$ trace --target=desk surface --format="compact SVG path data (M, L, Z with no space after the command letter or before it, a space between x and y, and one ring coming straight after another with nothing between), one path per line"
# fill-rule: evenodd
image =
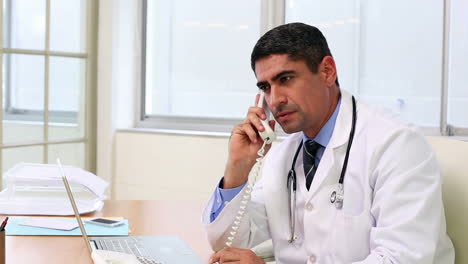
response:
M120 201L111 200L105 201L105 205L102 211L97 212L83 216L120 216L129 219L131 235L174 235L179 237L187 243L197 255L201 257L203 261L207 261L212 252L205 235L201 222L201 214L204 204L202 201ZM46 263L50 264L61 263L78 263L83 264L92 263L82 237L56 237L34 236L6 236L6 264L12 264L35 263L39 264Z

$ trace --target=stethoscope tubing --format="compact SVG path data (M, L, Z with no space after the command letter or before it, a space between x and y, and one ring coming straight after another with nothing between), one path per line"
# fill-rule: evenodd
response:
M357 116L356 111L356 104L354 96L352 96L353 112L352 120L352 124L350 132L348 144L344 161L340 177L339 182L341 184L345 183L344 182L344 178L346 173L348 162L350 152L352 144L354 138L356 123Z
M343 185L348 163L351 148L354 137L357 118L356 102L354 96L352 96L353 113L352 118L352 123L346 152L340 176L338 183L338 193L335 191L332 192L331 199L331 203L335 203L335 207L338 209L342 209L344 194L344 190ZM288 243L293 243L295 239L295 220L296 202L297 180L296 176L295 167L296 161L302 147L303 142L302 139L295 153L290 171L288 173L287 186L288 190L289 202L289 209L290 232L291 236Z

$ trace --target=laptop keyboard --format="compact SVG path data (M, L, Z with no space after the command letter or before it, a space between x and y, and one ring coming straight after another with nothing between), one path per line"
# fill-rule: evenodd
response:
M138 242L133 239L118 239L114 240L110 239L102 239L94 241L98 249L113 251L125 253L135 255L140 263L145 264L162 264L164 263L142 256L145 255L143 248L138 247Z
M110 240L100 240L96 241L97 243L98 249L121 252L129 254L132 254L136 256L142 256L141 251L136 243L130 243L129 244L127 240L112 240L108 239Z
M161 262L157 261L150 259L149 259L142 257L137 257L138 261L142 263L143 264L164 264Z

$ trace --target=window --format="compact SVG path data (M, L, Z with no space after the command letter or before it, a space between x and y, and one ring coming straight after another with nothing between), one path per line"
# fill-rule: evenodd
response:
M224 119L242 119L255 93L255 79L249 65L250 53L261 32L260 28L268 21L273 21L270 27L289 22L301 22L317 26L324 33L336 61L341 88L349 91L366 102L393 110L407 120L424 128L427 134L468 135L468 118L463 107L468 101L467 76L461 72L467 68L468 42L466 26L467 20L461 13L468 7L461 1L452 1L452 7L442 0L429 3L422 0L413 1L409 4L405 1L340 1L298 0L268 1L271 5L266 9L263 1L209 1L200 8L194 2L181 0L168 3L164 1L148 1L146 8L145 77L141 126L158 126L162 124L174 128L181 127L167 120L188 117L177 121L187 123L193 122L192 128L206 129L199 123L220 122ZM281 10L280 18L270 10ZM236 26L245 30L234 34Z
M204 1L203 4L189 0L181 0L169 1L160 0L158 1L146 1L146 58L144 83L145 87L144 111L143 116L148 117L167 117L167 121L175 120L186 117L193 118L214 118L225 119L242 118L245 114L247 107L253 103L253 99L257 91L255 78L250 68L250 53L256 41L260 35L260 0L225 1L211 0Z
M90 98L92 94L94 58L94 27L96 3L91 0L4 0L2 12L2 36L1 47L2 62L1 77L3 90L2 97L3 110L0 128L2 144L1 151L1 172L6 171L19 162L55 163L55 158L60 157L63 163L94 170L92 137L94 128L89 117L92 107Z
M466 58L468 58L468 32L466 12L464 11L468 10L468 2L459 0L460 1L451 1L452 5L450 19L450 31L448 77L448 109L447 113L448 124L451 124L454 134L468 134L463 128L468 128L468 123L467 107L468 103L468 76L466 73L466 69L468 69L468 62Z

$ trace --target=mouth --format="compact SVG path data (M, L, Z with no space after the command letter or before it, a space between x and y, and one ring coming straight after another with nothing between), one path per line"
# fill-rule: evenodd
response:
M276 115L276 119L280 122L284 122L290 119L295 112L291 111L284 111L282 112L281 112Z

